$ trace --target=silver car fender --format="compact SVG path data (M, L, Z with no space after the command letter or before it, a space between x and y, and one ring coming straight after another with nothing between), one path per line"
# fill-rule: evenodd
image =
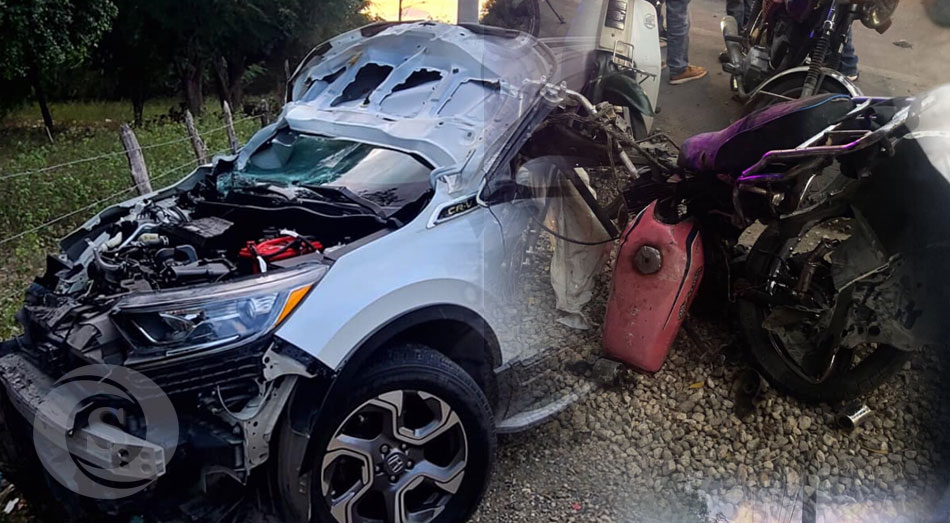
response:
M432 220L434 213L444 211L446 203L458 201L444 195L436 198L414 220L402 228L341 256L276 333L278 337L302 349L336 371L362 343L384 326L408 312L435 305L450 305L466 308L481 316L492 329L492 311L500 310L493 289L499 289L504 252L498 225L484 207L464 211L457 219L444 221Z

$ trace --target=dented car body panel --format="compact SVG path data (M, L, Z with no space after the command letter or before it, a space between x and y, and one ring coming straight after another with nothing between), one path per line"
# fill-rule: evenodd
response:
M293 129L374 143L420 155L435 167L465 166L465 174L474 173L491 150L499 145L498 141L535 101L539 80L556 80L558 68L554 53L535 38L521 33L483 28L477 32L464 27L425 22L400 24L379 24L340 35L319 47L323 51L308 58L295 73L289 85L289 101L281 115Z
M5 397L26 420L32 419L39 388L22 386L26 375L45 376L50 383L85 365L119 365L139 372L155 383L177 408L182 429L177 460L152 469L157 486L144 492L174 506L169 486L200 484L205 490L232 480L245 485L252 471L268 460L269 442L283 411L294 430L310 429L327 391L374 336L396 329L405 317L431 311L436 320L461 310L455 319L483 338L486 376L528 352L502 344L510 249L517 246L520 229L503 227L499 217L523 226L530 206L501 201L491 209L478 198L489 174L507 163L534 126L557 104L544 98L558 70L551 50L531 36L512 32L423 22L378 26L341 35L305 61L292 80L291 99L276 122L260 130L237 155L218 157L171 187L109 207L66 237L28 293L19 317L25 334L3 343L0 366ZM117 449L134 434L112 429L101 441L105 448ZM118 514L143 498L135 496L100 508ZM157 448L153 451L171 456L171 448Z

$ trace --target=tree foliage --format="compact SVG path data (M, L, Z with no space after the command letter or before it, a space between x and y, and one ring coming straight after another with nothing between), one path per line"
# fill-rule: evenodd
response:
M148 3L137 0L115 0L118 7L118 14L111 29L104 37L93 59L94 66L102 71L104 80L108 82L107 90L110 95L131 99L135 124L142 125L145 101L150 97L161 94L166 90L170 77L171 47L161 44L165 42L164 34L156 21Z
M239 111L248 76L267 76L267 91L284 88L286 62L292 67L314 46L327 38L370 21L363 13L367 0L0 0L0 86L7 95L24 93L23 85L37 97L46 118L46 92L57 80L92 83L87 89L54 89L56 93L86 92L131 99L137 124L141 122L145 101L154 96L182 93L184 105L195 114L200 114L208 88L213 85L221 99ZM55 73L83 66L82 76Z
M111 0L0 0L0 77L8 81L27 80L40 104L47 127L52 129L52 119L46 104L46 82L51 72L81 64L97 44L104 33L110 29L112 19L117 15L117 8Z

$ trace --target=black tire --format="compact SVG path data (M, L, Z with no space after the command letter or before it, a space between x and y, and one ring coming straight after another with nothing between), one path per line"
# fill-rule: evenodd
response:
M439 523L467 520L474 512L481 500L487 487L494 461L496 441L492 411L485 394L469 374L442 354L418 344L408 344L384 351L378 360L353 380L352 386L336 387L325 403L330 408L320 416L316 424L317 430L312 436L315 444L314 460L306 466L314 467L311 494L314 522L335 522L322 488L324 461L329 445L336 435L367 402L392 391L417 391L432 395L448 405L457 416L463 431L467 451L461 483L456 492L450 496L441 512L431 521ZM413 470L406 470L404 474L411 474Z
M945 27L950 27L950 0L925 0L924 3L926 11L931 20L936 24Z
M540 5L539 0L493 0L485 5L486 15L480 20L481 24L517 30L530 34L537 37L540 31Z
M776 389L805 401L815 403L826 402L830 403L852 399L872 391L901 368L910 354L890 346L882 345L852 367L850 359L841 359L835 366L830 377L821 383L814 383L802 378L781 354L762 325L767 313L765 306L748 300L739 300L737 305L740 327L754 363ZM786 251L792 239L782 236L777 227L771 226L764 231L755 243L747 260L746 273L749 283L756 289L764 283L781 253Z

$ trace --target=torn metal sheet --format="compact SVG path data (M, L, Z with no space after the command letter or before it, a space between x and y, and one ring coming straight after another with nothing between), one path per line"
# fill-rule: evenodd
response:
M400 24L377 24L343 34L321 45L293 76L289 91L290 100L276 126L288 125L294 131L330 135L412 152L421 156L435 167L453 166L484 155L530 107L538 95L539 81L555 78L558 64L550 50L530 35L486 28L479 30L430 22ZM249 146L241 159L252 152Z

